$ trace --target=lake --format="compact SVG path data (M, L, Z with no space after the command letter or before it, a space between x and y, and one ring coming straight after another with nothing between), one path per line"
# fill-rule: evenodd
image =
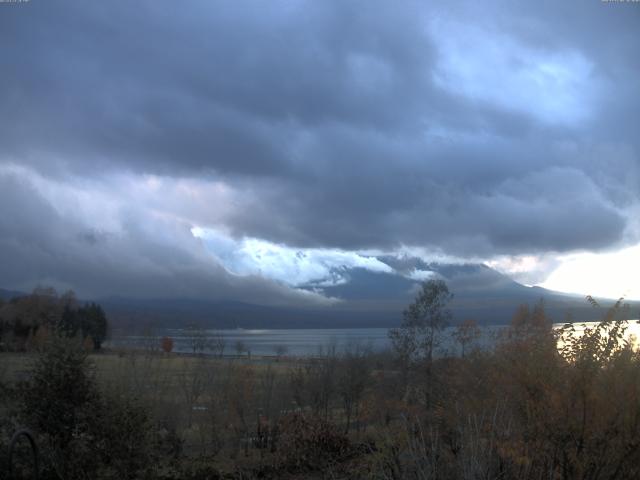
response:
M207 330L198 333L198 337L203 334L213 337L220 335L224 338L225 346L224 355L235 355L237 342L242 342L244 349L253 355L266 356L274 356L278 348L284 349L286 355L305 356L317 354L321 348L326 349L334 346L338 351L343 350L346 346L356 344L369 347L373 350L378 351L388 348L390 344L387 336L388 328L356 328L352 329L247 329ZM159 329L153 334L155 338L169 335L174 341L174 352L183 353L192 353L193 332L186 329ZM105 346L118 347L145 347L150 340L148 336L142 335L115 335ZM214 353L209 349L209 353Z
M302 356L311 356L329 348L335 347L337 351L342 351L349 346L356 345L369 348L374 351L381 351L391 347L387 328L352 328L348 329L258 329L204 330L197 331L195 337L202 340L223 336L225 346L223 355L236 355L236 344L243 343L243 355L250 351L252 355L265 356L275 356L280 349L285 355ZM141 335L125 335L116 333L105 345L116 348L120 347L139 348L159 348L160 338L164 336L172 337L174 344L173 352L188 353L193 351L194 332L188 329L158 329L153 334ZM457 355L460 347L454 342L451 335L456 329L452 327L444 330L442 337L441 353ZM483 326L481 330L481 336L477 343L481 346L488 346L492 344L497 332L505 326ZM629 321L627 337L633 339L635 344L640 337L640 326L637 320ZM576 323L576 331L580 332L585 326L595 326L597 322ZM205 348L205 353L214 353L210 348ZM564 324L554 324L555 329Z

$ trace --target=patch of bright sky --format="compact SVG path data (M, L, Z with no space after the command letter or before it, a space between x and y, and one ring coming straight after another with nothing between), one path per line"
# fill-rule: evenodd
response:
M640 300L640 283L638 279L638 269L640 265L640 244L616 252L596 254L592 253L581 253L560 257L561 265L552 272L546 280L538 285L546 288L570 293L589 294L598 297L616 298L623 297L629 300Z
M548 255L510 255L505 256L499 256L483 262L487 266L502 273L527 286L531 286L545 280L553 269L557 267L557 257Z
M595 87L591 74L593 66L583 55L575 51L549 51L534 49L502 33L439 18L430 23L430 30L439 53L434 73L434 80L439 87L458 95L495 105L501 108L529 114L542 121L553 124L572 124L580 122L589 116L589 99L594 99Z
M363 255L357 252L350 252L337 249L298 249L254 238L245 238L236 240L216 230L194 227L191 231L194 236L202 240L210 253L230 272L239 275L260 275L294 287L306 285L325 286L340 284L346 281L340 270L347 268L363 268L376 272L393 272L392 268L376 258Z

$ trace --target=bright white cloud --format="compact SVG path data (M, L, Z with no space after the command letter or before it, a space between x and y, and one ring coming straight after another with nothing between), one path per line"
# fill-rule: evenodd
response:
M420 281L425 281L430 279L434 277L435 273L431 271L420 270L418 269L414 269L406 276L409 278L413 280Z
M195 227L191 230L194 236L203 240L208 249L228 271L238 275L260 275L293 286L311 285L320 286L335 285L347 281L342 273L345 268L362 268L377 272L391 273L393 269L376 258L358 253L336 249L297 249L255 238L244 238L237 241L213 229Z
M561 263L557 254L551 253L543 253L545 254L504 255L498 256L485 261L484 262L487 266L508 276L519 283L529 286L537 285L546 280L549 276Z

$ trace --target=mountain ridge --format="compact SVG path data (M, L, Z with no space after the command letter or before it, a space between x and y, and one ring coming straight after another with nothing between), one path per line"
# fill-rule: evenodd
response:
M181 327L191 324L197 324L205 328L320 328L393 327L400 323L403 311L414 299L422 281L409 277L415 270L428 273L428 277L444 279L454 296L450 305L454 323L473 317L479 324L498 325L508 323L519 304L534 304L543 298L547 312L555 322L563 322L568 315L579 321L591 321L600 319L604 312L593 308L583 297L520 284L507 276L483 264L450 264L403 261L400 265L386 259L393 272L370 271L364 268L342 268L339 273L343 281L321 287L322 294L340 300L332 305L299 307L263 305L237 300L216 300L181 298L149 298L107 297L92 299L102 304L114 327L135 328L145 325L169 327ZM631 318L640 310L640 302L628 302L631 306ZM605 307L613 304L614 300L602 299L601 304ZM318 287L312 284L299 288L318 291ZM11 293L21 293L0 289L0 298Z

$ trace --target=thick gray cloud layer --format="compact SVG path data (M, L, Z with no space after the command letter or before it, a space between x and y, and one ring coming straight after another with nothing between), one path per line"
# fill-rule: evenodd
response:
M404 244L465 257L608 249L638 241L637 213L640 196L638 114L640 110L640 6L634 3L578 2L448 2L427 6L425 2L207 2L124 1L84 2L32 0L26 4L0 4L0 164L28 167L19 175L4 175L0 197L2 256L5 271L31 270L40 279L66 268L69 283L88 281L92 267L78 267L76 250L89 249L111 266L114 283L127 271L133 290L140 283L132 272L151 274L141 263L193 279L182 284L204 285L225 274L195 253L188 225L222 230L237 238L247 236L299 247L393 250ZM72 187L93 181L106 196L149 202L134 186L151 175L177 182L197 183L199 188L130 214L120 212L114 221L121 234L106 247L85 231L111 231L98 216L75 223L66 217L70 200L42 193L28 177L33 174ZM179 236L163 252L153 228ZM53 264L37 256L57 241ZM126 256L148 251L147 260L133 263ZM30 268L10 262L16 258L29 259ZM124 186L112 180L118 174L131 180ZM166 216L161 228L151 213ZM178 264L197 270L179 274Z
M148 297L206 298L220 300L244 300L260 304L315 305L330 304L331 300L313 293L289 288L259 276L253 275L236 276L229 273L211 257L200 240L193 237L188 226L178 219L150 214L149 210L130 203L124 212L121 204L115 208L117 227L109 230L87 230L87 222L82 220L81 215L71 215L52 206L51 197L47 198L40 193L36 185L25 179L24 172L0 172L0 189L3 199L0 218L0 250L1 280L14 288L28 290L34 286L34 281L62 289L74 289L86 297L97 297L106 295ZM110 205L101 205L98 197L97 208L88 214L99 216L102 208L102 223L108 223ZM60 199L73 209L73 201L84 201L81 197ZM64 187L54 187L53 196L65 196Z

